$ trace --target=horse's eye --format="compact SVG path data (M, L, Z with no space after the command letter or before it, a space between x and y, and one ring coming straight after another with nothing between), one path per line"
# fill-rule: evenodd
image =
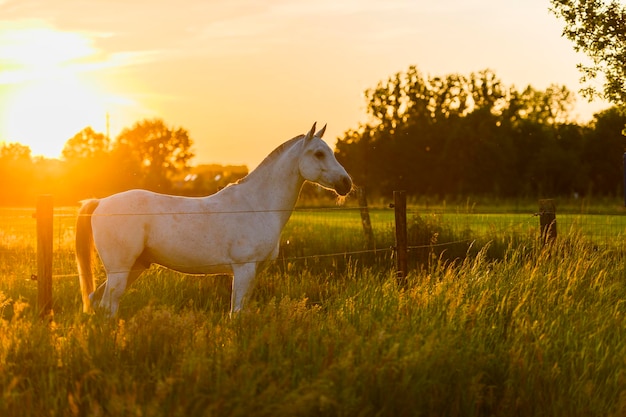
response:
M314 156L318 159L324 159L325 155L323 151L319 150L321 151L316 151L314 154Z

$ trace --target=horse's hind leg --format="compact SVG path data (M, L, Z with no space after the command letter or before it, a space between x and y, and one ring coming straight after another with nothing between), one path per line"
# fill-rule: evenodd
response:
M119 301L126 288L136 280L147 267L144 263L137 261L130 270L126 271L114 272L107 273L107 281L99 287L93 294L95 299L100 293L102 297L100 303L100 307L105 308L112 316L117 313L119 306Z
M89 299L92 306L99 306L99 304L102 299L103 294L106 286L106 281L105 281L98 286L94 292L89 295Z
M108 281L106 280L100 284L94 292L89 295L89 298L92 306L99 305L103 297L106 286ZM132 269L127 278L126 287L130 286L138 277L144 270L148 268L148 265L143 265L136 263L134 268Z

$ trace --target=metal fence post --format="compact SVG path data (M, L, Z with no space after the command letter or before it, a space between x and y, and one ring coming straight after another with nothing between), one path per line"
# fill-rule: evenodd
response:
M367 249L370 250L375 249L375 241L369 213L368 206L365 189L364 187L357 187L357 195L362 225L365 236Z
M46 316L52 311L52 272L53 238L53 201L51 195L41 195L38 199L35 217L37 221L37 270L38 292L38 305L40 316Z

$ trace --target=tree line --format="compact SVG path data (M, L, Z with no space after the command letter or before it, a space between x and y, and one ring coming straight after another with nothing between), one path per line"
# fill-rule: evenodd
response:
M542 91L529 86L522 90L504 85L492 71L486 70L467 75L455 74L425 77L414 65L398 73L365 92L369 121L345 133L337 142L335 154L358 184L372 193L387 196L394 190L405 190L411 194L442 197L449 196L489 195L503 197L552 197L564 195L619 195L623 189L622 160L626 144L622 131L626 122L626 114L617 106L596 114L591 122L581 124L570 119L575 97L567 88L555 84ZM0 205L33 205L37 194L52 193L57 204L71 204L88 197L100 197L132 188L143 188L159 192L187 195L207 195L247 174L247 167L190 166L193 142L185 128L168 127L162 119L142 120L125 129L113 140L87 126L66 142L61 159L32 158L29 147L16 143L0 145Z
M591 122L583 124L570 120L575 96L564 86L552 85L545 90L538 90L530 86L520 90L513 86L505 86L492 71L486 70L467 75L425 76L414 65L406 71L395 74L365 93L369 121L354 129L347 131L337 144L337 157L354 178L356 184L363 186L371 193L386 195L401 189L413 194L438 196L455 195L488 195L506 197L550 197L575 194L616 195L622 192L622 160L626 144L622 131L626 122L626 115L617 107L596 114Z
M190 161L194 154L192 150L193 142L185 128L170 127L161 119L146 119L136 123L131 127L122 130L115 140L111 140L107 135L94 131L91 127L87 127L68 140L63 148L61 159L33 158L29 147L16 143L0 145L0 205L32 205L38 194L52 194L57 204L73 204L88 197L101 197L133 188L142 188L160 192L187 195L204 195L213 193L225 185L246 175L248 169L244 166L226 166L210 165L190 166Z

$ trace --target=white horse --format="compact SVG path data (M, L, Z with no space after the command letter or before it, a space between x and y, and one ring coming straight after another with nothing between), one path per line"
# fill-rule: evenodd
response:
M312 129L305 135L298 136L282 144L266 157L264 161L246 177L211 196L194 198L164 195L143 190L131 190L100 199L85 200L79 212L76 230L76 253L84 312L98 306L113 315L117 312L120 298L127 287L133 282L153 263L184 273L195 274L233 274L231 304L231 313L240 310L251 289L259 263L277 258L280 234L290 216L305 180L316 183L343 196L352 190L352 182L346 171L337 161L331 149L322 139L326 126L316 133L314 123ZM92 256L94 244L106 271L107 279L94 293L95 281L92 270Z

